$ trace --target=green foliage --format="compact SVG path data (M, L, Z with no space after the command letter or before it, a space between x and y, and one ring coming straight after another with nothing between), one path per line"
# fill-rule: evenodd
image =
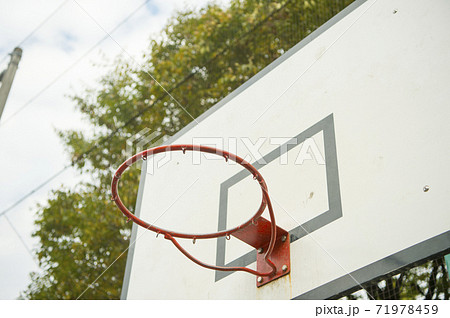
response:
M378 300L446 300L450 299L450 281L447 269L445 264L444 257L439 257L422 265L405 270L399 274L385 278L372 284L365 286L365 290L361 290L346 296L343 298L352 300L372 298Z
M108 213L109 200L93 188L88 186L77 191L64 189L53 191L46 207L41 207L36 222L38 229L34 235L39 237L41 241L41 246L37 254L41 269L45 271L43 276L33 275L33 284L27 292L28 298L53 299L67 299L76 298L93 280L97 276L123 251L123 242L128 236L124 226L125 222L112 212ZM111 271L108 280L104 278L97 282L100 288L92 289L92 297L108 299L115 297L120 289L114 282L122 280L122 274L118 271ZM114 266L123 266L125 258L120 258ZM122 234L118 235L122 228Z
M47 203L43 206L38 207L35 236L40 239L41 244L36 253L43 273L32 273L32 283L21 297L32 299L74 299L82 294L82 299L119 299L125 264L126 252L131 227L109 199L109 188L113 169L126 159L126 140L145 128L162 136L172 135L242 84L349 4L352 0L289 0L284 2L261 0L232 0L228 8L223 8L213 3L198 11L186 11L179 13L168 22L159 40L152 40L148 50L144 55L143 65L136 65L122 57L116 60L113 68L100 80L98 89L89 90L71 98L93 128L89 135L79 131L60 131L59 135L65 144L75 168L82 174L90 176L92 181L83 183L74 189L63 188L53 191ZM130 207L134 207L139 175L138 169L130 169L121 181L121 198ZM175 99L171 98L162 88L163 86Z
M441 299L450 300L450 281L444 258L440 257L421 266L411 269L408 273L408 275L404 275L402 283L404 287L401 292L400 299L417 299L434 300Z

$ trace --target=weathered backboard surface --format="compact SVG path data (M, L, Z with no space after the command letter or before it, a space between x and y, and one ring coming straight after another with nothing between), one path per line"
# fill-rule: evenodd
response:
M291 274L257 289L255 276L240 272L216 272L198 266L186 258L167 240L141 228L134 227L125 276L122 299L323 299L333 297L383 275L449 250L450 244L450 171L449 167L450 145L450 62L450 1L357 1L171 139L172 144L187 143L212 145L235 153L255 164L267 181L279 226L291 233ZM239 167L221 159L180 153L169 157L157 156L143 167L136 211L141 218L162 227L185 232L213 232L238 225L249 219L258 206L261 196L258 184ZM203 261L219 265L239 265L255 267L256 251L234 238L180 242L183 246Z

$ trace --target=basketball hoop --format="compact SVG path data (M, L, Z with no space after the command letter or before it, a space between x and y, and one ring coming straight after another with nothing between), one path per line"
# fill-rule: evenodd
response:
M257 283L258 287L285 275L290 272L289 233L276 226L275 218L266 183L263 177L255 167L245 160L229 152L212 147L186 144L187 145L169 145L148 149L137 154L127 160L118 168L113 177L111 187L112 199L124 215L130 220L148 230L161 234L170 241L188 258L195 263L206 268L223 271L244 271L258 276ZM237 163L250 172L261 187L262 199L260 206L254 215L244 223L234 228L213 233L203 234L187 234L164 229L148 223L137 217L125 207L118 193L118 183L121 176L126 169L139 160L145 160L150 156L169 151L198 151L222 156L226 161L231 160ZM222 237L229 239L232 235L257 249L257 271L244 267L229 267L206 264L194 257L182 247L175 238L190 239L194 242L199 239L208 239ZM269 214L270 222L261 216L267 206Z

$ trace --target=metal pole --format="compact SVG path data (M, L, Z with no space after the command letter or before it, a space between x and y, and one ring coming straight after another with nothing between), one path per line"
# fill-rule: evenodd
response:
M1 82L0 91L0 120L2 115L12 84L15 74L18 68L18 65L22 55L22 48L16 47L11 55L11 59L7 68L7 69L0 74L0 84Z

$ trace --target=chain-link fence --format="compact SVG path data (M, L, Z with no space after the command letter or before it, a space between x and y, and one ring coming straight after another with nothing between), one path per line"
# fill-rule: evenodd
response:
M360 289L356 291L351 291L346 295L340 298L346 300L366 299L385 300L448 300L450 296L450 282L448 270L444 256L440 256L414 267L404 269L401 271L362 285L366 289Z
M166 69L158 69L157 63L168 63L173 70L167 77L171 80L161 82L167 91L159 94L151 93L153 97L152 107L160 107L172 120L167 122L167 129L162 127L161 133L172 135L215 104L313 32L350 4L354 0L288 0L283 2L254 0L245 2L246 4L236 10L234 18L232 8L211 18L214 11L199 13L198 20L207 19L212 26L206 43L203 32L198 38L195 34L171 31L167 36L172 38L161 47L161 57L154 51L153 60L148 63L154 67L149 71L164 77ZM166 48L172 44L175 51L168 53ZM226 14L232 16L222 19L221 15ZM141 114L145 116L145 108ZM181 64L177 64L178 57ZM136 119L140 121L139 114ZM204 28L205 24L198 27Z

